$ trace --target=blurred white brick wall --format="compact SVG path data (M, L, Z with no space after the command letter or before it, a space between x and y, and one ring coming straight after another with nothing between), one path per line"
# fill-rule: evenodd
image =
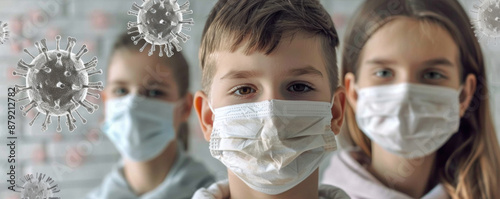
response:
M0 20L8 23L12 38L5 44L0 46L0 97L6 102L8 87L12 87L16 84L24 85L24 78L13 77L11 74L20 58L30 61L30 57L23 53L21 49L26 48L35 54L34 42L46 37L49 50L55 48L55 35L62 35L61 46L65 46L67 36L78 38L76 49L85 43L88 47L90 52L83 57L84 62L90 60L93 56L97 56L99 60L98 68L105 70L109 57L110 49L117 35L125 31L127 22L134 21L135 17L126 14L134 1L140 4L141 0L89 0L85 1L69 0L0 0ZM34 116L35 111L23 118L19 112L18 107L26 102L16 103L16 130L18 138L16 166L17 180L26 174L35 173L44 173L53 178L61 191L56 195L65 198L78 198L83 196L100 183L103 177L109 172L112 165L119 161L119 154L112 144L99 129L102 119L102 108L90 115L84 110L79 111L89 122L83 125L77 117L77 129L70 133L62 122L63 133L56 133L56 118L52 118L52 123L46 132L40 132L43 117L39 117L32 127L28 124ZM196 24L188 34L193 38L183 45L183 52L191 67L192 82L191 91L199 89L201 75L198 65L197 52L205 19L215 1L211 0L192 0L190 8L195 11L193 15L186 16L194 18ZM194 116L190 118L191 130L190 152L199 160L205 162L218 178L225 178L225 167L209 155L208 143L203 140L200 130L197 126L197 120ZM5 127L1 127L0 141L0 173L0 199L17 199L20 195L7 190L6 173L8 172L6 138ZM6 103L1 103L0 107L1 115L0 120L3 124L7 124L6 109ZM91 81L104 81L105 74L98 76L92 76ZM102 101L87 99L102 106Z
M108 61L110 48L117 34L126 31L126 23L136 19L126 14L135 0L0 0L0 20L8 22L12 38L5 44L0 46L0 96L2 100L0 104L0 124L7 124L6 107L7 89L15 84L24 85L24 78L13 77L11 73L20 59L30 60L28 56L21 52L24 47L35 53L33 43L47 37L49 49L53 49L55 45L54 37L59 34L63 37L61 46L66 45L66 37L71 36L78 39L76 49L85 43L91 51L83 57L86 61L96 55L99 59L98 68L105 69ZM33 113L26 117L22 117L17 108L16 120L18 141L17 150L17 179L28 173L45 173L56 181L61 191L57 196L64 198L79 198L98 185L113 164L119 160L119 156L115 148L99 130L99 123L102 119L102 108L90 115L84 110L79 111L89 121L85 125L77 118L77 129L73 132L68 132L66 126L62 123L63 133L55 133L55 119L46 132L41 132L41 124L43 119L39 118L31 128L28 124L33 117ZM194 17L195 24L189 33L192 37L183 47L183 52L190 64L192 77L191 91L200 89L200 73L197 56L203 27L207 16L216 0L191 0L191 8L195 13L189 17ZM193 112L191 119L191 132L190 153L197 159L206 163L219 179L226 177L225 167L209 155L208 143L204 140ZM483 45L490 73L489 81L492 92L492 111L496 117L496 125L500 128L500 59L497 55L500 51L499 46ZM341 38L343 36L346 24L356 7L360 4L361 0L322 0L325 6L333 16ZM19 198L19 194L6 190L7 155L5 126L1 126L0 142L0 198L11 199ZM104 74L90 80L94 81L103 80ZM468 11L471 6L470 2L465 4ZM101 100L91 100L95 102L102 106ZM17 107L25 103L20 102Z

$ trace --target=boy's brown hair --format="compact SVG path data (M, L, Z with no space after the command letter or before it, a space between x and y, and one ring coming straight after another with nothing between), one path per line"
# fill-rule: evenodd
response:
M338 76L336 52L336 48L339 42L338 36L331 17L318 0L219 0L211 11L207 20L202 36L202 41L199 54L200 62L202 69L202 88L204 92L208 94L209 90L215 70L215 60L211 56L214 52L226 50L232 52L236 51L244 42L245 53L249 54L256 51L264 52L267 56L274 51L281 41L288 38L292 39L295 33L300 32L306 33L315 37L319 37L321 43L324 59L330 82L332 91L334 91L338 84Z

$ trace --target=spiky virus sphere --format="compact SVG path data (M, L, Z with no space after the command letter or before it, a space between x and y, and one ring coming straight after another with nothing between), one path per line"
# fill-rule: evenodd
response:
M46 178L46 174L38 173L34 176L33 174L29 174L20 179L23 183L21 191L21 199L60 199L60 197L54 197L55 193L61 192L60 191L57 184L54 183L54 180L50 177Z
M473 19L473 24L475 28L475 33L479 40L485 39L492 39L495 41L500 38L500 0L482 0L484 1L477 2L473 5L473 9L471 11L473 16L475 16L475 19Z
M51 122L51 116L57 116L58 123L57 132L61 131L60 121L62 116L66 116L66 124L71 132L76 128L76 120L73 116L72 112L76 112L84 124L86 121L77 110L81 105L91 114L99 107L85 99L88 94L95 98L100 98L99 94L91 93L87 89L98 90L103 90L102 82L89 82L89 76L98 74L102 74L102 70L96 70L97 62L97 57L92 58L88 63L84 63L81 58L88 51L85 44L76 55L72 51L76 43L76 39L68 36L68 43L65 50L60 49L61 36L56 36L56 50L47 50L46 40L42 39L40 43L36 42L35 45L40 53L35 57L26 49L23 50L33 59L30 64L27 63L21 59L18 64L17 71L13 71L13 75L26 77L26 86L22 86L16 85L16 94L20 92L27 92L27 96L16 101L31 100L28 104L19 107L24 116L35 107L38 112L29 124L31 126L41 113L45 114L45 119L42 125L42 131L46 131L47 127Z
M189 10L189 1L180 6L176 0L144 0L141 6L135 3L133 5L128 14L137 17L137 21L128 23L129 34L139 33L131 38L136 46L141 39L144 39L146 42L139 51L142 52L146 47L148 43L152 45L148 54L150 56L154 53L156 44L160 49L159 56L163 57L163 50L169 58L174 54L173 49L175 48L178 53L182 50L178 38L185 42L191 37L182 32L183 29L190 30L190 28L185 26L194 24L193 18L187 19L182 18L184 14L192 14L193 10Z
M6 23L2 23L4 22L0 21L0 44L4 44L9 38L9 32L7 28L8 24Z

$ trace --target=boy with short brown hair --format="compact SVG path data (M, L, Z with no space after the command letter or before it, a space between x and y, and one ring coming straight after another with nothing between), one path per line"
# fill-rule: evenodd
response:
M343 88L338 86L338 73L336 51L339 41L334 25L328 13L317 0L219 0L211 11L204 30L200 50L200 59L202 70L202 91L198 91L195 96L195 106L206 141L210 141L210 150L212 155L228 167L228 181L219 182L206 189L199 189L194 198L349 198L340 189L329 186L318 186L318 166L328 152L336 149L334 133L339 133L344 114L345 92Z

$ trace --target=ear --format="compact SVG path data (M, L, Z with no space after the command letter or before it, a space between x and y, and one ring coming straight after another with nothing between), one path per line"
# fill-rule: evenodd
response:
M213 114L208 104L209 100L206 94L202 91L198 91L195 93L194 100L194 107L196 111L202 131L204 135L205 140L209 142L212 131L213 123Z
M331 122L331 128L333 132L337 135L339 134L344 120L345 107L346 99L346 95L345 88L341 86L342 87L338 87L333 97L334 97L333 105L331 109L332 117L333 115Z
M465 81L463 85L463 89L460 95L460 117L463 117L468 108L469 107L472 100L476 91L477 85L477 81L476 76L472 74L468 74Z
M182 111L181 116L183 118L181 118L183 122L187 121L191 113L191 112L193 105L193 97L192 93L188 92L184 98L184 99L181 110Z
M347 101L354 111L356 111L356 105L358 97L357 93L355 89L355 77L353 73L347 73L344 78L344 85L345 85Z

